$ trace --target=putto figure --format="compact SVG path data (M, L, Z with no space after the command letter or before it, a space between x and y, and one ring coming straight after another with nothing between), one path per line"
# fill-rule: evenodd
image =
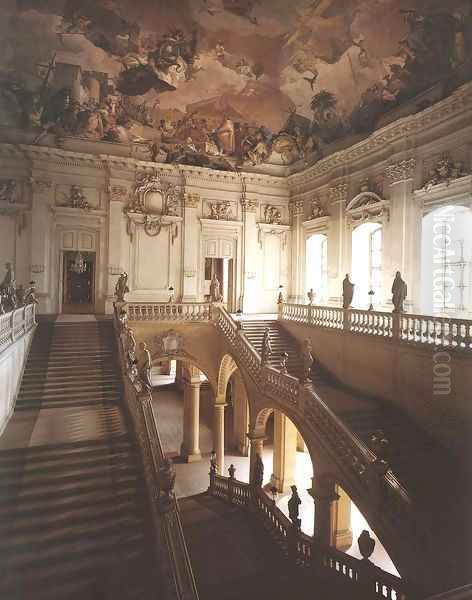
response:
M347 273L343 281L343 308L346 309L350 308L353 299L355 284L351 283L349 276Z
M407 286L406 282L402 279L400 271L397 271L393 282L392 289L392 302L394 306L393 313L399 313L404 312L404 302L407 296Z
M128 276L127 272L123 272L119 277L116 284L115 289L115 295L118 302L125 302L125 295L129 292L129 288L127 284Z

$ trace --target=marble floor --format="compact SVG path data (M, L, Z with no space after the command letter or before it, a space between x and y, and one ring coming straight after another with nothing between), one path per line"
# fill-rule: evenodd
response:
M154 401L153 405L164 449L174 460L177 473L175 490L178 498L183 498L204 492L208 488L209 457L213 444L210 423L201 416L200 423L200 448L202 455L202 461L188 464L179 459L180 447L183 435L183 395L172 388L161 387L153 393ZM300 510L303 531L309 535L313 534L314 516L314 503L307 490L311 485L313 473L310 455L306 452L297 452L297 459L295 480L302 503ZM347 553L361 559L357 544L357 540L362 530L367 529L377 542L371 560L381 568L397 576L398 573L384 548L356 506L352 503L351 520L354 543ZM225 458L225 473L231 464L235 466L237 479L244 482L249 482L249 459L227 451ZM266 444L263 451L264 473L264 484L268 484L272 472L273 458L273 448ZM288 516L288 501L290 494L278 496L277 505Z

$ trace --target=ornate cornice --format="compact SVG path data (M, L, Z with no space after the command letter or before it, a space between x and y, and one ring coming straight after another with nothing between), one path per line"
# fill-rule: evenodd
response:
M416 165L416 159L412 157L392 164L388 166L385 171L385 177L391 184L403 181L410 179L414 176Z
M338 183L329 189L328 192L329 203L345 203L347 199L348 189L348 183L343 181Z

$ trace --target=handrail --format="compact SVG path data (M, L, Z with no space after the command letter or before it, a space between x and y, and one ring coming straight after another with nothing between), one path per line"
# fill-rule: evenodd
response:
M120 319L120 313L117 305L115 305L114 316L114 325L117 342L119 361L122 375L125 400L134 425L142 457L146 484L154 529L155 545L161 571L164 575L163 580L167 582L166 598L170 600L198 600L198 593L183 532L177 500L172 493L166 499L165 509L160 503L162 487L158 472L164 465L165 457L152 405L152 396L150 390L142 381L137 371L133 343L134 337L126 322ZM162 590L156 591L156 596L162 597ZM169 581L174 582L171 587Z
M314 327L336 329L394 340L416 345L436 347L447 347L448 349L472 351L472 320L444 317L354 309L345 309L337 307L283 303L279 308L279 319L287 321L301 323Z
M30 303L21 307L0 315L0 353L2 352L22 336L29 332L36 324L35 312L36 310L36 304Z
M129 321L179 321L192 322L211 321L211 303L152 303L154 302L142 303L130 302L126 304L126 309Z
M240 329L223 307L219 306L215 311L214 320L217 328L226 338L239 364L245 368L261 393L274 399L278 404L298 413L303 421L313 430L317 438L331 458L348 477L352 486L362 494L367 494L382 501L388 509L379 515L392 530L396 528L395 522L404 522L411 532L418 530L417 516L412 512L412 501L408 493L390 469L386 471L374 453L342 422L313 389L311 383L303 384L295 377L282 373L271 367L262 366L260 357L244 335L244 330ZM425 535L412 537L412 543L418 544L418 551L422 551L421 540ZM391 520L385 521L386 515L391 515Z
M261 488L240 481L210 472L209 494L248 510L259 516L265 528L287 548L289 558L299 566L312 567L322 576L341 578L349 581L357 587L362 586L367 598L380 598L390 600L409 600L413 597L408 585L405 581L379 568L366 559L361 560L351 556L333 547L322 545L316 538L303 533L293 525L289 518L283 513Z

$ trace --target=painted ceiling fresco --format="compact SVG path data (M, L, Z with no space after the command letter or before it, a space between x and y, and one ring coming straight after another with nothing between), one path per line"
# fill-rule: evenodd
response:
M357 141L386 123L434 103L472 77L472 0L16 0L0 0L2 15L0 29L0 126L29 129L38 143L51 134L120 143L147 143L154 160L232 169L239 165L269 162L287 164L302 158L315 160L340 147Z

